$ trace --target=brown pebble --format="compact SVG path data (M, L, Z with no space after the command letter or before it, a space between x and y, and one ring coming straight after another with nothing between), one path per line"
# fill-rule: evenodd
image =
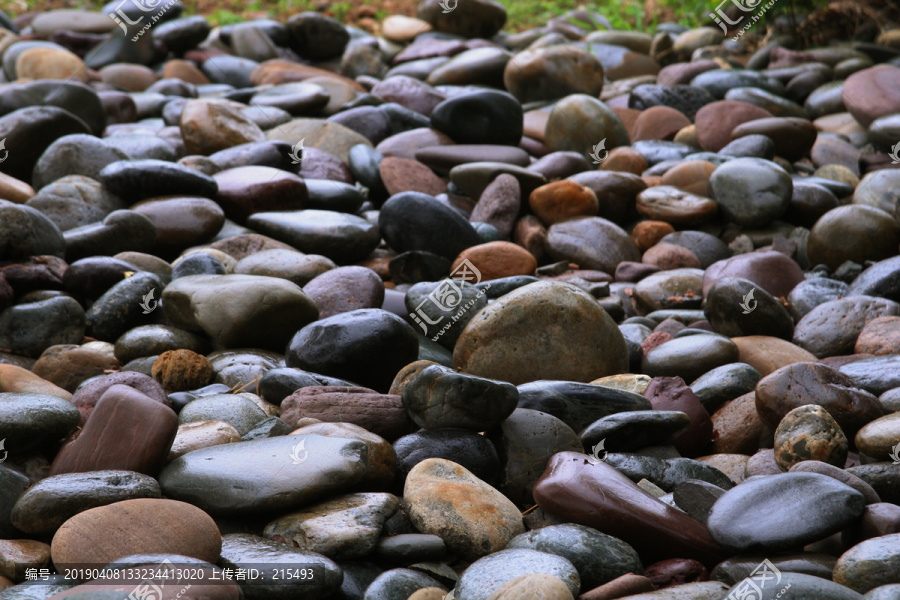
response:
M647 220L640 222L635 226L631 236L639 251L645 252L650 248L655 245L665 236L675 231L671 224L661 221Z
M391 195L406 191L417 191L434 196L443 193L446 189L446 184L428 167L415 159L396 157L386 157L380 163L379 172L386 189Z
M151 376L167 390L172 391L183 391L195 389L205 386L210 382L213 376L213 368L209 360L204 356L187 349L165 351L157 358L152 367Z

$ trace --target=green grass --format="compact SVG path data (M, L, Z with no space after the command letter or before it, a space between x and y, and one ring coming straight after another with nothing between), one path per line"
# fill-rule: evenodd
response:
M614 29L652 33L660 21L672 21L690 28L710 23L708 15L717 7L721 0L567 0L498 0L507 10L508 18L505 30L514 32L543 26L551 18L561 16L577 8L596 12L606 17ZM383 6L383 0L343 0L328 2L328 0L183 0L187 15L205 14L213 25L225 25L264 15L282 21L296 13L316 10L322 5L328 6L327 14L345 22L350 22L355 14L354 8L361 4L375 7L377 18L381 19L390 14ZM104 0L0 0L0 8L13 16L29 10L45 11L49 8L80 8L98 11ZM798 10L826 6L829 0L780 0L766 13L766 18L772 18L781 12L789 12L792 2ZM414 14L415 3L410 2L406 7ZM585 29L586 33L595 29L592 25Z

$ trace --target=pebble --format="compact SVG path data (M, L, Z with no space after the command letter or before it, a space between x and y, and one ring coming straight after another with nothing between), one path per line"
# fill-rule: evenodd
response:
M839 467L843 466L847 460L848 444L846 436L833 418L824 408L814 405L806 405L791 410L781 421L775 431L775 461L785 472L795 465L808 460L816 460Z
M821 540L841 529L860 515L865 505L865 499L859 492L829 477L815 473L798 473L794 472L748 481L725 493L713 506L707 522L711 536L722 545L736 552L769 552L800 547L811 542ZM786 511L773 510L774 506L791 507Z
M419 532L440 536L449 550L469 559L475 559L490 554L494 555L506 546L511 539L525 531L521 514L514 504L496 490L459 465L441 458L429 458L417 464L407 476L403 494L410 520ZM475 589L486 597L490 592L481 585L475 585ZM455 503L447 502L446 497L459 498ZM573 568L572 573L577 578Z
M186 503L167 499L137 498L89 509L68 519L54 534L51 546L52 559L55 564L85 564L98 568L123 557L139 553L161 552L188 556L210 562L217 561L223 540L212 518L199 508ZM118 531L119 535L93 540L89 533L97 530Z
M368 468L368 456L365 443L357 440L325 437L311 434L303 436L285 436L213 446L188 453L169 463L159 476L160 486L167 497L190 503L211 514L222 516L290 510L346 488L362 478Z
M172 561L185 553L212 569L264 562L316 564L315 581L191 587L183 597L256 598L344 597L364 600L678 598L720 599L767 556L781 571L780 585L763 589L772 598L786 585L802 598L886 597L899 581L893 568L898 502L895 425L898 214L890 152L900 133L895 24L886 15L869 41L843 48L841 34L819 27L814 47L795 52L795 35L757 24L767 45L724 39L721 28L655 24L645 32L619 31L606 10L575 9L516 33L503 31L509 9L496 2L422 0L410 15L348 14L355 27L313 10L215 27L177 2L160 13L150 35L120 36L113 15L146 23L140 10L110 3L100 11L58 10L6 17L0 43L6 84L0 103L0 163L0 427L0 537L4 538L0 597L37 597L20 572L23 565L60 566L59 539L75 559ZM57 580L37 595L120 596L129 590ZM118 512L135 503L151 506L136 519ZM446 279L466 267L467 283Z
M96 471L88 473L75 473L52 476L37 482L19 497L12 508L10 519L16 528L26 533L40 536L51 535L73 516L90 509L138 498L161 498L159 483L149 476L130 471Z
M544 379L586 381L627 371L627 353L624 340L608 314L586 293L567 284L540 282L517 289L480 311L463 331L454 349L454 366L469 374L491 378L497 377L515 384ZM566 352L549 357L541 352L541 345L551 342L538 324L547 322L559 323L552 333L561 340L566 339ZM544 340L541 344L523 343L528 335ZM602 353L590 354L587 348L605 348ZM519 340L513 348L507 342L507 338ZM536 360L537 353L541 353L543 360ZM583 317L574 317L579 312Z

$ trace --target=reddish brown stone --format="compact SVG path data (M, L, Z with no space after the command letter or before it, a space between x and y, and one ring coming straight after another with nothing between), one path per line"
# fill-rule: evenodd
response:
M569 180L560 180L536 188L529 196L529 204L531 208L544 224L549 225L574 218L596 215L599 207L598 200L595 194L590 188Z
M687 431L672 442L675 447L683 456L692 457L699 455L711 440L713 433L713 427L709 415L702 405L699 399L680 377L655 377L646 389L643 394L651 403L654 410L669 411L679 411L687 414L691 421L690 427Z
M640 221L634 228L631 237L640 252L645 252L656 244L665 236L675 231L671 224L663 221L651 220Z
M681 511L665 504L644 491L613 467L590 458L582 453L562 452L554 455L533 489L535 501L546 511L574 523L582 524L623 540L632 545L646 561L668 558L694 558L709 566L716 564L728 554L712 540L705 526Z
M873 67L854 73L847 78L842 88L842 96L845 106L862 127L867 128L876 118L900 112L900 68L890 65L878 65Z
M661 178L661 185L674 186L686 192L700 196L709 197L708 181L716 166L712 163L701 160L692 160L683 162L668 170Z
M643 354L645 355L655 348L673 339L673 336L667 332L655 332L650 335L642 342L641 347Z
M125 385L114 385L104 392L78 438L65 444L60 450L52 464L48 475L103 470L129 470L153 476L157 475L163 464L177 433L178 418L172 409Z
M643 262L657 266L662 270L668 270L682 268L701 268L701 263L695 254L686 248L672 244L663 242L655 245L645 252L642 258Z
M858 521L843 532L842 540L847 548L868 539L900 533L900 507L895 504L883 502L869 504Z
M701 73L712 70L720 69L721 65L717 62L712 60L703 60L686 63L675 63L662 68L658 74L657 79L657 84L665 86L689 84L692 79Z
M385 157L400 157L410 159L414 159L417 151L423 148L436 146L453 145L453 140L445 134L431 128L419 128L395 134L379 143L375 148Z
M81 512L65 522L55 534L51 546L52 559L55 564L77 564L98 568L123 557L136 554L164 553L187 556L214 563L218 560L222 541L217 525L209 515L193 505L175 500L142 498L127 500Z
M305 179L324 179L346 183L353 184L354 180L347 164L335 155L320 149L311 147L303 149L303 157L298 175Z
M546 250L547 231L538 218L532 215L526 215L517 221L513 231L512 238L513 242L523 247L533 255L536 260L541 260L545 254Z
M281 405L282 412L281 418L293 427L300 418L310 417L331 423L343 422L355 424L390 441L394 440L415 430L415 426L409 419L399 396L379 393L369 388L336 386L312 386L299 389L285 399Z
M509 239L521 208L521 187L516 177L510 174L500 174L487 186L472 211L469 221L476 222L484 222L494 226L502 239Z
M752 365L763 377L782 367L801 362L814 362L818 360L811 353L788 341L769 336L745 336L732 338L732 342L738 346L739 352L739 361Z
M289 245L269 237L260 234L252 233L247 233L226 238L213 243L210 248L221 251L238 261L251 255L264 250L275 249L283 249L296 251L296 249Z
M890 316L876 318L866 323L855 344L855 354L883 355L900 353L900 317Z
M709 581L709 571L697 560L674 558L676 559L668 559L654 563L646 567L644 574L654 585L658 589L681 585L688 583Z
M764 426L756 410L755 397L755 392L750 392L726 403L711 415L712 431L712 453L732 454L736 453L753 455L759 447L759 443L764 431ZM771 460L774 466L774 455ZM777 472L781 472L776 465Z
M387 191L391 195L406 191L416 191L435 196L446 191L446 184L426 166L417 160L397 157L385 157L379 165L379 173Z
M173 78L197 85L202 85L210 83L209 79L198 69L191 63L187 61L179 59L174 59L169 61L164 65L162 73L162 78Z
M579 595L577 600L615 600L625 597L655 590L655 588L650 580L643 576L632 574L625 574L607 583Z
M75 345L59 345L48 347L31 369L35 374L71 392L75 392L79 384L92 377L119 370L122 366L120 362L111 356Z
M659 267L649 264L626 261L618 263L615 273L614 281L619 282L630 282L635 283L652 274L660 271Z
M359 266L343 266L326 272L316 277L304 286L303 290L310 296L319 308L319 319L354 310L366 308L381 308L384 300L385 287L380 277L371 269Z
M774 117L758 119L738 125L731 131L731 138L736 139L750 135L765 135L774 141L776 150L776 155L793 162L809 156L810 151L817 138L817 130L809 120L790 117L780 118Z
M680 129L691 125L691 121L681 112L668 106L653 106L641 112L634 125L631 135L632 142L644 140L671 140Z
M518 275L533 275L537 267L537 262L533 255L521 246L513 243L501 241L496 241L470 247L463 251L452 264L451 272L454 272L463 260L468 260L480 271L483 282L504 277Z
M635 150L628 146L620 146L610 151L598 168L603 171L626 172L636 175L640 175L649 167L645 157Z
M125 385L133 388L168 407L172 404L162 386L150 377L141 373L130 371L113 373L85 384L71 397L71 401L82 414L81 426L84 426L102 395L111 387L115 385Z
M854 386L853 380L845 374L821 364L809 362L793 364L779 369L760 380L756 387L756 407L761 420L771 427L776 427L788 412L803 405L814 404L821 406L835 419L850 440L862 426L883 415L883 409L875 396Z
M757 119L771 118L772 114L761 108L744 102L728 100L723 100L708 104L699 109L695 118L698 139L702 149L711 152L717 152L727 145L731 140L731 132L740 124Z
M276 168L261 166L243 166L219 172L214 177L219 187L215 200L223 209L227 217L239 223L244 223L249 216L258 212L293 210L303 210L308 198L308 191L305 183L299 176Z
M737 277L747 279L755 283L776 298L787 297L792 289L799 283L805 280L804 273L797 263L784 254L776 251L759 251L740 255L714 263L707 268L703 280L703 294L705 298L708 291L716 281L724 277Z
M171 391L182 391L200 388L210 383L213 376L213 368L209 360L204 356L187 349L178 349L164 352L157 358L152 367L151 372L154 379L162 385L164 389Z

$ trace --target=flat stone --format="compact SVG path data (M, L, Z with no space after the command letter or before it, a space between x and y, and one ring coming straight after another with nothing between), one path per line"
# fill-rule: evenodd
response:
M76 515L65 522L55 534L51 546L52 557L55 564L87 564L99 568L117 559L137 553L161 552L187 556L211 562L217 561L222 542L221 536L212 518L197 507L176 500L144 498L126 500L109 505L89 509ZM118 535L94 540L89 533L99 531L116 531Z
M159 484L152 477L131 471L95 471L87 473L72 473L48 477L32 485L18 500L13 508L10 519L19 530L35 535L51 535L73 516L86 510L138 498L161 498Z
M841 529L860 515L865 505L865 499L859 492L829 477L813 473L787 473L745 482L729 491L716 502L709 516L708 525L711 535L722 545L739 552L765 552L797 548L813 541L820 540ZM772 506L789 507L789 510L772 510ZM817 506L815 511L803 508Z
M362 441L311 435L282 436L210 447L191 452L169 463L159 477L161 488L167 497L189 501L209 513L224 516L287 511L346 489L364 477L367 466L366 444Z

